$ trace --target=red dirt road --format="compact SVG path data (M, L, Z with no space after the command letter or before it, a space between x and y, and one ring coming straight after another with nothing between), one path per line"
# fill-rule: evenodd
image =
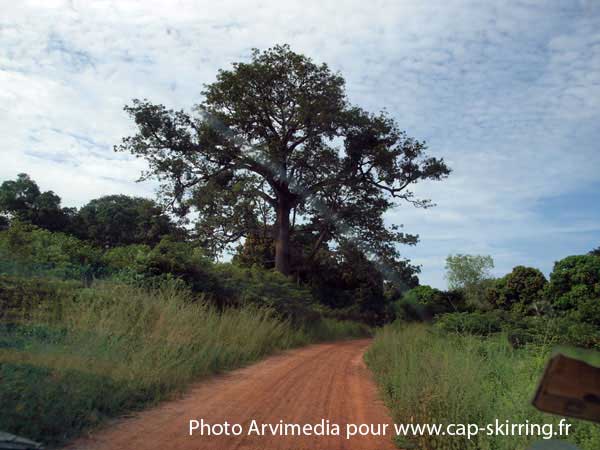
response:
M194 385L185 396L140 413L131 418L123 419L71 444L68 448L80 450L231 450L235 449L244 450L334 450L338 449L373 450L395 450L390 437L391 425L387 436L345 437L345 424L391 424L391 420L384 405L378 400L376 388L362 358L370 340L356 340L337 343L316 345L286 352L245 368L211 378ZM274 436L269 433L263 436L245 435L252 418L261 424L278 424L282 419L285 423L318 424L323 418L340 425L340 436ZM244 432L239 436L202 436L198 430L189 436L189 422L192 418L212 424L227 422L242 424Z

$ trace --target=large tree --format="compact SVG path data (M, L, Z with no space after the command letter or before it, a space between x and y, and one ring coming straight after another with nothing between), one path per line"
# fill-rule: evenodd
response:
M162 191L177 212L185 214L193 208L198 212L196 227L197 234L217 250L265 227L274 232L276 269L287 275L290 271L290 236L297 231L314 233L317 237L308 256L313 256L324 242L351 240L371 254L390 261L398 258L396 243L414 243L417 237L404 234L396 226L386 227L382 215L399 201L407 201L417 206L429 206L429 201L415 198L409 187L420 180L445 178L450 172L443 160L426 156L426 144L408 137L386 113L372 114L348 103L342 76L331 71L326 64L316 64L308 57L295 53L286 45L262 51L254 50L249 62L234 63L232 69L219 71L215 82L205 87L203 101L190 113L170 110L162 105L136 100L125 108L137 125L138 133L125 139L115 150L130 152L149 161L149 169L141 178L156 177L163 183Z

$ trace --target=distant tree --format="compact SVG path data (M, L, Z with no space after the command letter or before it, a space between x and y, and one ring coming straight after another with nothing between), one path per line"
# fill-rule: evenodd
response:
M346 97L343 78L323 64L319 66L305 56L292 52L288 46L277 46L263 52L254 50L248 63L234 63L232 69L219 71L216 82L206 86L203 101L194 109L197 114L168 110L164 106L137 100L125 108L138 126L138 134L126 138L116 150L129 152L148 161L150 170L143 177L157 177L163 184L162 192L178 213L184 215L194 208L198 214L196 233L216 252L246 236L257 233L266 220L274 236L274 267L284 275L291 272L292 234L302 232L314 233L317 237L307 256L312 260L326 242L351 239L365 251L386 261L398 259L398 243L416 243L416 238L384 224L383 214L401 200L423 207L430 205L429 201L416 199L408 187L422 180L441 180L451 172L443 160L427 156L425 144L406 136L391 117L384 113L373 115L349 104Z
M91 201L79 210L78 214L79 224L79 233L81 237L90 240L96 244L105 247L112 247L121 245L138 244L156 245L165 235L182 233L176 227L171 220L154 201L148 199L123 195L109 195Z
M534 268L522 266L516 266L509 274L495 281L493 286L487 292L486 297L492 306L499 309L512 310L518 309L521 313L540 313L543 299L543 290L547 282L546 278L540 270Z
M51 231L64 231L68 229L71 210L61 207L61 198L52 191L41 192L36 182L26 174L20 173L15 180L4 181L0 187L0 214L5 227L11 219L15 218L25 223L29 223Z
M490 272L494 265L492 257L488 255L475 255L457 254L455 255L449 255L446 260L446 276L449 288L453 290L459 289L464 291L467 302L479 306L483 306L485 291L489 286L492 278Z
M581 321L600 325L600 256L588 255L575 255L563 259L555 263L550 279L545 291L547 297L556 310L572 314Z
M589 255L598 256L600 256L600 246L595 249L591 250L589 253Z

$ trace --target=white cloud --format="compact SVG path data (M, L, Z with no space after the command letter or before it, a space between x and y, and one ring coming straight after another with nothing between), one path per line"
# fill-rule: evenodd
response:
M428 139L432 153L444 155L455 171L448 181L417 186L417 192L434 199L439 207L422 212L405 207L389 214L390 220L406 223L406 230L420 233L423 243L405 252L424 265L423 280L442 286L443 259L450 252L494 254L500 272L522 262L548 267L540 252L533 256L523 247L509 243L513 238L535 239L542 235L552 239L565 234L533 210L542 199L582 189L599 180L600 164L597 124L600 106L600 9L598 2L571 2L562 6L555 2L513 1L503 4L469 1L276 2L140 1L0 1L0 93L1 179L12 178L19 172L28 172L46 189L56 190L68 205L79 205L96 196L118 192L151 196L156 185L133 183L144 164L111 150L133 128L121 107L137 96L178 108L187 108L198 101L203 84L213 81L217 70L248 56L250 47L264 48L283 41L342 72L347 80L350 99L371 110L386 107L413 136ZM543 257L558 258L562 249Z

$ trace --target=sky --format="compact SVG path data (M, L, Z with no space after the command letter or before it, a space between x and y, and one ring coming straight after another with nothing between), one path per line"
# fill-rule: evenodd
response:
M143 98L176 109L188 109L200 101L203 85L214 81L218 69L230 67L231 62L248 60L252 48L265 49L284 42L318 62L325 62L346 78L349 101L371 111L387 110L410 136L427 141L430 155L443 157L454 171L446 181L421 183L413 190L422 197L431 199L438 206L425 210L402 204L385 216L388 223L403 224L406 232L420 234L419 245L400 249L404 255L422 266L421 283L445 288L445 257L458 253L491 255L495 262L494 275L501 276L517 265L535 266L548 275L554 262L568 255L585 253L600 244L600 0L475 2L467 0L275 1L116 1L0 0L0 182L25 171L45 190L53 190L62 197L64 206L81 206L94 197L118 193L154 197L157 184L136 182L145 163L111 149L135 129L122 108L134 98Z

